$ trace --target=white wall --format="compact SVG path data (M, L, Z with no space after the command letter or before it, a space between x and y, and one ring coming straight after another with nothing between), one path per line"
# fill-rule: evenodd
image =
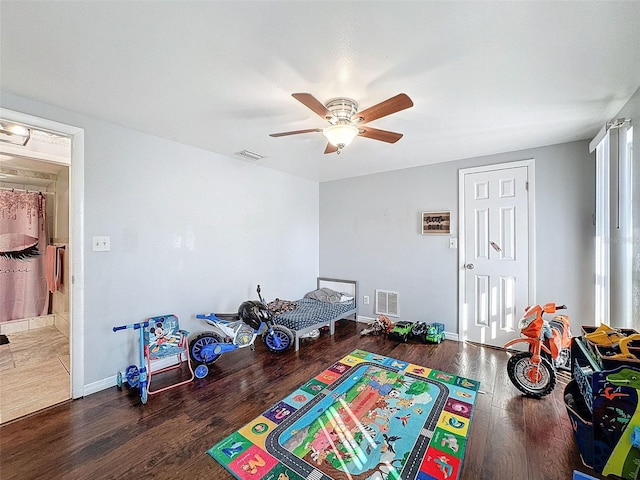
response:
M593 324L594 258L592 214L594 210L595 174L594 157L588 153L588 141L572 143L421 167L324 183L320 184L320 273L360 280L359 316L374 317L374 289L398 290L400 297L400 318L408 320L437 321L445 323L447 332L458 333L458 300L457 291L458 251L449 248L449 236L421 236L419 214L424 211L452 210L452 236L457 236L458 208L458 170L464 168L535 158L537 301L545 303L551 301L567 303L573 326ZM371 305L362 305L362 295L370 295Z
M298 298L316 285L319 246L318 187L316 183L129 129L2 92L1 103L5 108L82 128L85 132L84 178L85 266L85 310L84 314L85 362L84 385L94 384L114 375L117 370L137 361L137 338L132 331L112 333L112 326L140 321L147 317L167 313L177 313L183 326L193 332L202 328L193 315L203 312L232 312L247 298L256 298L255 286L260 283L267 298ZM91 237L108 234L111 238L111 252L92 252Z

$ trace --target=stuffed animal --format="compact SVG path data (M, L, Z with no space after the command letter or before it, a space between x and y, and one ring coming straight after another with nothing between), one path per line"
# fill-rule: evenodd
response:
M370 325L370 326L364 329L359 333L362 335L386 335L392 330L394 326L390 319L383 315L379 315Z

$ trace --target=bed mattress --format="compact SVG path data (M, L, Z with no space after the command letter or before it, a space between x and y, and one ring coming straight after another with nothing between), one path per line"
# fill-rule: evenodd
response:
M339 303L331 303L323 302L307 298L296 301L298 307L294 310L286 312L274 317L274 322L295 331L303 330L307 328L324 324L336 319L343 318L353 312L356 309L355 302Z

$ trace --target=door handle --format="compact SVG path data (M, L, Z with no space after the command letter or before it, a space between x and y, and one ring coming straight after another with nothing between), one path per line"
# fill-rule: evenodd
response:
M469 263L465 265L465 268L469 270L473 270L475 268L474 264L470 263Z

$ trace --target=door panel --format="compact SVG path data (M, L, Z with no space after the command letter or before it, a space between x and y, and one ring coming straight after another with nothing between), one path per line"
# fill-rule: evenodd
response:
M475 287L475 324L478 326L488 327L490 316L489 308L490 280L489 276L485 275L474 275Z

